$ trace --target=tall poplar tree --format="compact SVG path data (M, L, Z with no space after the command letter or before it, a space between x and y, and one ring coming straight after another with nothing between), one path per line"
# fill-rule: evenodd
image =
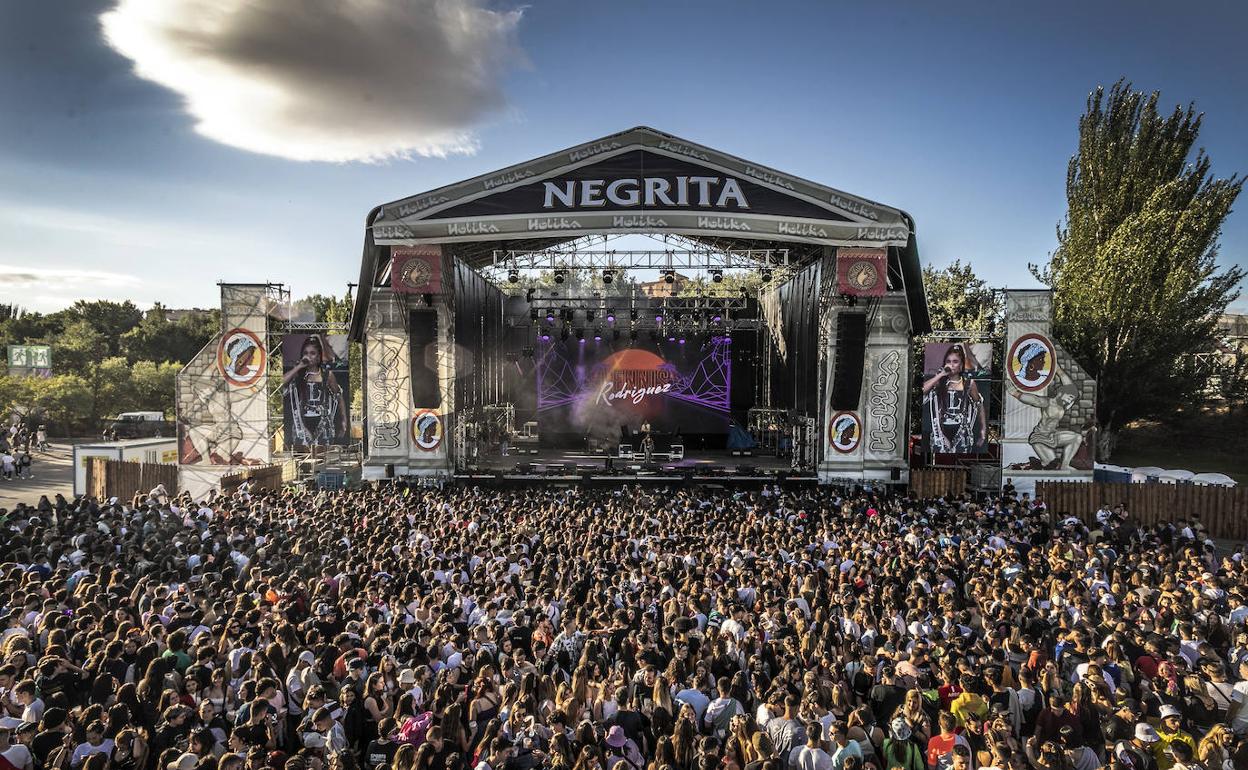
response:
M1191 105L1163 115L1158 110L1159 93L1145 94L1121 79L1107 92L1100 86L1088 97L1086 113L1079 120L1079 149L1069 162L1067 176L1068 214L1057 230L1058 245L1046 267L1031 266L1036 277L1054 290L1056 336L1098 382L1098 420L1104 458L1112 451L1118 431L1134 419L1172 416L1179 407L1192 403L1203 386L1203 377L1189 355L1213 347L1217 318L1236 297L1244 272L1236 266L1219 269L1217 259L1220 229L1243 185L1243 177L1213 178L1209 156L1195 147L1203 116Z

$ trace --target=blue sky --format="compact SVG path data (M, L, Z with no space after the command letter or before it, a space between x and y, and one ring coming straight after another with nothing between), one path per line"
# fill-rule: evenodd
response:
M962 257L996 286L1032 286L1026 263L1044 260L1055 244L1054 228L1064 213L1065 163L1076 146L1076 121L1090 89L1125 75L1139 88L1161 90L1164 105L1193 100L1206 115L1202 139L1219 177L1248 172L1247 5L1234 2L927 3L537 2L524 6L459 0L396 0L377 34L403 37L365 42L372 56L358 57L343 43L344 77L333 62L338 24L315 18L316 8L345 7L360 0L267 3L281 12L266 33L231 38L221 47L259 72L282 69L303 118L283 128L281 111L236 137L229 109L216 105L217 128L200 130L184 95L156 82L195 79L209 67L147 57L148 80L134 74L135 63L106 43L100 17L116 0L44 1L0 0L0 301L48 311L82 298L127 298L179 307L216 305L216 281L281 281L295 293L340 292L357 276L363 221L370 207L639 124L643 124L903 209L915 216L923 261L939 266ZM411 141L413 156L376 162L298 161L234 147L290 142L314 154L340 137L374 140L351 127L363 114L378 143ZM481 38L441 51L437 35L424 39L429 7L440 1L483 13ZM1233 212L1222 238L1222 262L1248 265L1248 213ZM316 103L366 86L371 90L359 113ZM162 8L194 15L207 0L163 0ZM262 121L237 106L239 126ZM321 106L330 113L316 134Z

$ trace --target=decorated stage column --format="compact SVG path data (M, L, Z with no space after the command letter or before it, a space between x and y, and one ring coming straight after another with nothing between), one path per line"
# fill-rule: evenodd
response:
M897 292L878 299L879 305L870 312L861 301L853 308L837 303L827 309L831 343L825 355L825 388L823 430L823 459L819 466L819 477L826 482L849 479L904 480L907 466L906 450L908 433L907 402L910 359L910 324L904 293ZM861 390L853 407L837 409L833 397L837 372L837 353L838 326L854 314L864 314L867 319L865 349L862 366L841 373L842 377L861 378Z
M1038 480L1092 480L1096 441L1095 431L1096 383L1052 336L1052 293L1046 290L1011 290L1006 295L1006 348L1003 402L1004 422L1002 441L1002 481L1011 480L1019 492L1032 492Z

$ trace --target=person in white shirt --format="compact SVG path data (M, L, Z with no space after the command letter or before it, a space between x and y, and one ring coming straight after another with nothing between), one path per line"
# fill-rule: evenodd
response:
M29 749L24 745L14 742L13 728L6 726L0 726L0 756L6 760L18 770L32 770L34 766L33 757Z
M113 740L104 738L104 724L97 719L86 727L86 740L75 748L71 757L71 767L80 767L90 755L101 753L111 755L113 748Z
M18 701L23 707L21 717L22 721L27 722L39 723L42 719L46 704L36 695L36 688L33 681L25 680L17 685L15 692Z
M791 750L788 760L788 766L796 770L833 770L834 765L832 756L826 751L822 740L823 730L822 724L817 721L812 721L806 727L807 739L806 743Z

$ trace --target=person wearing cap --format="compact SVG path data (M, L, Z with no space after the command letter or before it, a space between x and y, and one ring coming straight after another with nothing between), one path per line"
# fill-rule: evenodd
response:
M1155 729L1159 739L1153 746L1153 752L1160 770L1169 770L1174 763L1173 754L1168 750L1176 743L1186 743L1194 754L1196 747L1196 742L1190 734L1181 729L1182 715L1179 709L1173 705L1167 704L1161 707L1159 713L1161 724Z
M623 728L618 725L612 725L608 730L604 738L606 763L606 770L614 770L618 767L622 770L644 770L644 760L635 742L627 736Z
M285 677L286 692L288 696L286 706L287 712L288 734L293 733L303 718L303 711L302 704L308 690L320 683L315 671L316 656L311 650L305 649L298 654L295 663Z
M882 759L889 770L896 768L903 770L927 770L923 749L914 741L912 729L904 716L897 716L889 724L889 729L882 745Z
M14 740L14 728L6 726L0 726L0 757L15 770L34 770L34 760L31 751L24 745Z
M1114 748L1114 758L1128 770L1159 770L1154 748L1160 739L1155 729L1144 721L1136 724L1131 740L1117 742Z

